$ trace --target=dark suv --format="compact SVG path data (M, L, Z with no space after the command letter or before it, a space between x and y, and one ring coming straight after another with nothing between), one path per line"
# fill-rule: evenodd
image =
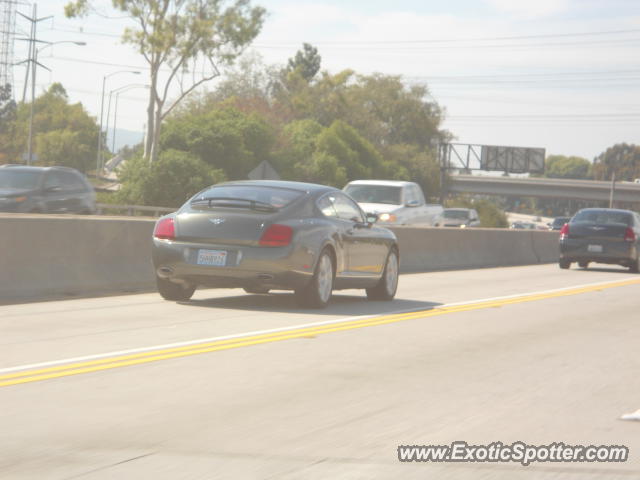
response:
M88 214L95 213L96 209L95 200L95 191L84 175L75 169L64 167L39 167L19 165L1 165L0 170L0 212L45 213L67 213Z

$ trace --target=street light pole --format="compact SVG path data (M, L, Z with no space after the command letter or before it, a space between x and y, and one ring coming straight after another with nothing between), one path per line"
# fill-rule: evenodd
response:
M107 111L106 125L107 137L108 138L109 125L110 119L110 113L111 97L114 92L115 94L114 111L113 122L112 147L112 151L115 152L116 126L117 118L118 100L120 94L132 89L139 88L150 88L150 86L145 84L130 84L111 91L109 98L109 105Z
M124 70L120 70L104 76L103 77L101 99L100 118L100 122L98 135L98 139L96 161L96 179L99 179L100 175L102 155L103 124L104 112L104 103L106 80L110 77L117 74L124 73L140 74L140 71Z
M28 144L27 165L31 165L33 158L33 127L34 113L35 95L36 77L37 67L40 66L50 71L51 70L47 67L38 63L38 56L39 52L53 45L65 43L70 43L81 46L86 45L86 42L74 41L60 41L58 42L53 42L49 43L40 49L34 49L31 80L31 100L29 122Z

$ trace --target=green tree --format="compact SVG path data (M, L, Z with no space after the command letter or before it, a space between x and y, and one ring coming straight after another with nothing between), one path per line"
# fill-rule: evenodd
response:
M374 74L357 76L355 83L349 86L345 100L348 105L345 120L360 131L376 145L411 144L424 148L432 148L439 142L450 138L450 134L440 130L444 112L436 102L425 100L430 93L425 85L406 86L400 76Z
M38 165L64 165L85 172L90 168L92 156L90 152L95 151L95 146L82 142L82 132L68 129L54 130L39 134L36 138L36 150L38 152Z
M583 158L574 156L551 155L546 158L544 176L550 178L582 179L586 179L590 178L591 164L588 160Z
M395 178L416 182L420 185L428 201L435 203L439 202L441 188L440 183L440 167L436 158L434 150L422 149L417 145L413 144L395 144L382 149L383 156L391 162L398 165L406 170L406 175Z
M172 116L167 122L162 134L161 143L163 149L174 149L192 153L204 162L215 168L223 170L229 179L246 179L247 175L259 162L268 158L275 142L275 131L256 113L246 114L233 107L223 105L207 112L193 115L188 114Z
M342 121L336 121L327 129L314 120L307 119L293 122L284 128L282 150L276 155L278 159L276 163L287 176L295 180L323 183L342 188L350 180L366 178L378 179L383 178L407 178L409 174L405 168L385 160L372 144L359 134L357 130Z
M177 208L193 195L208 186L225 180L224 173L220 170L215 169L190 153L173 150L166 150L161 153L158 161L150 164L142 157L137 157L127 161L120 175L122 187L118 194L118 201L129 204L161 206Z
M288 60L287 71L290 72L299 72L302 77L309 83L316 75L319 71L321 66L321 57L318 52L318 49L307 43L303 43L303 49L298 51L294 57Z
M249 0L232 0L228 6L226 0L112 0L113 7L128 16L136 23L137 27L126 27L123 36L123 41L135 47L149 65L150 77L150 93L147 111L147 134L144 157L152 161L157 160L161 126L164 119L190 92L219 75L218 66L231 64L260 32L266 12L262 7L251 7ZM65 7L65 14L69 17L86 15L89 10L90 0L74 0Z
M0 164L5 163L9 158L11 153L8 148L11 143L11 135L15 120L16 112L16 105L12 98L11 87L10 83L5 85L0 85Z
M336 120L330 127L320 134L318 138L317 150L328 154L337 159L340 165L344 167L349 180L364 178L397 178L408 173L395 171L390 163L384 161L381 155L370 142L361 136L355 128L340 120Z
M616 180L632 181L637 178L640 178L640 146L624 143L612 146L595 158L593 166L593 177L597 180L610 180L614 171L616 174Z
M11 84L7 84L5 85L0 85L0 132L6 131L7 128L10 121L12 121L15 114L16 106L15 102L12 97Z
M70 104L65 90L61 84L54 82L46 92L36 98L34 106L33 137L34 152L37 159L36 164L45 165L60 165L72 167L85 172L92 167L92 160L96 154L96 144L98 129L94 118L88 114L80 103ZM28 129L31 108L30 104L22 103L17 106L14 118L9 127L10 133L0 147L9 161L18 162L21 154L27 149Z

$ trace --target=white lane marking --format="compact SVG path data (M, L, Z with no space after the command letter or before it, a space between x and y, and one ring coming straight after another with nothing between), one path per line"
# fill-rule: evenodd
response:
M621 417L621 420L629 420L640 421L640 409L633 413L627 414L626 414Z
M605 281L546 290L479 299L470 301L436 305L430 308L421 308L393 311L382 313L347 317L331 320L294 325L271 329L259 330L223 336L204 338L168 344L150 346L63 359L0 369L0 375L30 369L42 368L111 357L186 346L202 343L213 342L248 337L293 330L348 322L391 315L431 310L431 309L461 306L523 297L556 293L564 291L610 284L621 281Z

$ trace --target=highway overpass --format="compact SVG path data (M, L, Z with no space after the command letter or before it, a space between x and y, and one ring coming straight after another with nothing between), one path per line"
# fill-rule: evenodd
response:
M611 182L584 180L554 179L542 178L522 178L495 176L463 175L451 175L447 189L448 193L460 193L547 198L583 200L608 202L610 197ZM640 184L625 182L616 182L614 201L623 203L640 204Z

